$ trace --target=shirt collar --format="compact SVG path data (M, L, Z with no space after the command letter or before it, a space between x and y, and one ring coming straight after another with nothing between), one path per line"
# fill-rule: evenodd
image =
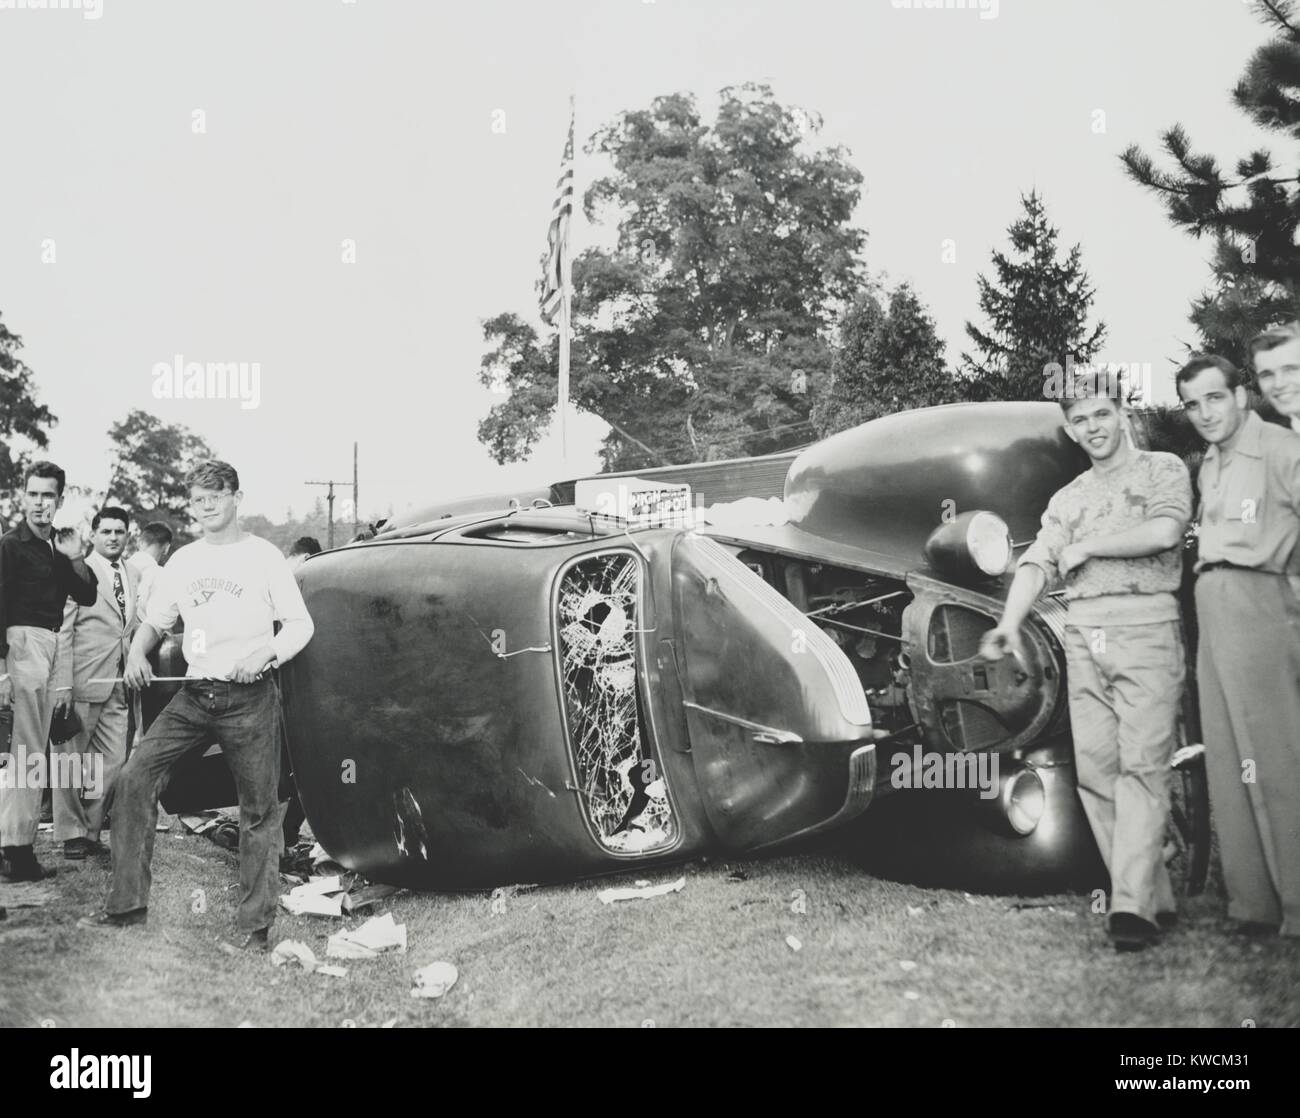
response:
M25 517L19 523L17 531L22 542L36 541L52 549L54 548L54 537L52 532L49 539L43 539L31 529Z
M96 551L92 549L86 558L87 562L92 564L107 573L111 577L113 566L111 561L103 557ZM118 562L118 569L121 570L121 559Z
M1243 422L1241 435L1233 452L1257 459L1262 458L1262 438L1264 430L1264 422L1257 413L1250 411ZM1206 459L1219 462L1221 458L1220 447L1212 444L1207 450Z

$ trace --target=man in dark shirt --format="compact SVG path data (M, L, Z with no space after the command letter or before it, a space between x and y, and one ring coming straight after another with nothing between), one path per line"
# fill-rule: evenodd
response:
M54 463L43 461L33 464L26 473L22 496L23 522L0 538L0 654L6 659L0 678L0 707L13 706L12 756L6 770L0 770L0 842L10 881L38 880L47 875L34 858L33 846L38 826L43 782L28 779L32 771L43 772L45 749L54 708L54 669L56 641L66 599L70 596L80 605L93 606L97 595L97 579L80 558L73 560L53 546L53 516L62 503L66 473ZM39 767L29 765L27 759L37 753L42 759Z

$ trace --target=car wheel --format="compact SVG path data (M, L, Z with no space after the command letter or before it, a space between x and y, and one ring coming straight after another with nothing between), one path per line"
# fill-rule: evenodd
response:
M1179 719L1177 746L1171 762L1171 810L1165 852L1171 880L1176 897L1198 896L1205 888L1210 858L1211 832L1208 784L1205 765L1205 746L1199 743L1200 728L1195 699L1190 686L1185 693Z

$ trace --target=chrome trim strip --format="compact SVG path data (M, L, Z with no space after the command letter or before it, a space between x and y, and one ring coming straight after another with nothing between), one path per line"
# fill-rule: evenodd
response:
M771 727L718 711L688 700L683 700L682 706L704 713L753 732L756 740L766 744L793 744L802 743L804 739L796 733Z

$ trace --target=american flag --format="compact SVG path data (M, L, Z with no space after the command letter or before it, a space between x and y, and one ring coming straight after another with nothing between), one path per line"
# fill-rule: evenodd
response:
M543 285L540 300L541 317L549 325L553 325L562 303L562 294L567 287L568 247L568 234L573 205L574 181L573 153L574 121L572 111L548 233L548 250L543 262Z

